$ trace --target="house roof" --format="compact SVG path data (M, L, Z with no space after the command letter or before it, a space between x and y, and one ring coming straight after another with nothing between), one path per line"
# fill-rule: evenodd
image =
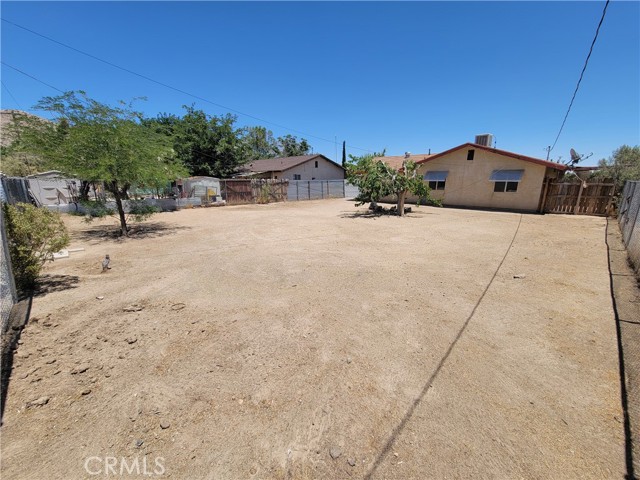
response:
M260 173L272 171L284 171L302 164L310 160L322 158L341 168L343 167L337 164L321 154L314 154L312 155L308 155L287 157L283 157L263 159L256 160L245 165L245 170L254 173Z
M402 166L405 159L404 155L399 156L389 156L377 157L373 159L376 160L381 161L388 165L395 170L399 170ZM430 158L434 156L434 154L413 154L409 156L409 160L413 161L415 163L421 163Z
M552 168L557 170L564 171L568 169L566 165L535 158L507 151L489 147L473 143L466 143L443 152L429 156L422 160L415 162L418 163L425 163L461 149L467 148L471 148L483 150L514 158L520 160L545 166L545 167Z

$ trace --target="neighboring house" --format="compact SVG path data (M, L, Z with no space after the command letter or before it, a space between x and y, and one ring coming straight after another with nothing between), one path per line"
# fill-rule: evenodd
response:
M530 211L541 211L544 199L546 179L558 179L568 166L474 143L466 143L441 153L422 155L412 155L408 157L418 165L418 172L430 186L432 198L442 201L443 205L464 207ZM402 164L403 157L381 157L380 159L397 168ZM415 197L408 201L417 201Z
M237 176L259 178L297 180L341 180L345 178L345 173L344 168L321 154L275 158L257 160L245 165L245 169Z

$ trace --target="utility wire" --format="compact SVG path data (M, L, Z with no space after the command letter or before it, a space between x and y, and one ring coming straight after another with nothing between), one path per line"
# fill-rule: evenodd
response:
M11 65L10 65L3 61L0 62L4 65L24 75L57 91L62 93L66 93L64 91L57 88L41 80L36 77L25 72ZM192 151L201 156L209 158L216 160L217 157L198 150L193 148ZM4 83L3 81L1 86L4 86L15 101L15 99ZM18 103L16 100L16 104Z
M64 94L65 92L39 79L34 76L27 73L11 65L10 65L3 61L0 61L1 64L6 66L42 84L59 92Z
M562 132L575 99L580 86L582 80L599 33L600 28L604 20L606 13L610 0L607 0L604 7L600 21L596 30L595 35L590 48L587 56L581 73L567 111L559 131L553 144L549 149L548 152L549 153L553 150Z
M23 26L2 18L2 21L28 32L54 43L120 70L139 77L156 84L177 92L237 114L302 135L333 144L333 140L328 139L307 133L278 124L240 111L223 105L162 82L109 61L54 39ZM372 151L367 149L351 146L354 149L372 153Z
M3 81L0 81L1 85L2 85L13 100L14 102L18 108L18 109L23 110L21 106L15 97Z

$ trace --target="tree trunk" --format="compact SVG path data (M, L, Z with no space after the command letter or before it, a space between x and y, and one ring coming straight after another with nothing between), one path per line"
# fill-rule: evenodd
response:
M402 217L405 216L404 207L405 203L405 199L407 191L400 191L402 192L398 192L397 197L398 197L397 204L397 214Z
M114 181L109 184L109 188L110 192L114 195L116 206L117 208L121 226L121 235L128 236L128 231L126 221L126 217L122 201L123 197L122 191L118 187L117 182Z
M114 194L119 217L121 226L121 235L128 236L128 232L126 222L126 217L123 206L121 197L119 193Z
M87 201L89 200L88 196L91 185L91 182L86 181L82 180L81 183L79 191L79 200L82 201Z

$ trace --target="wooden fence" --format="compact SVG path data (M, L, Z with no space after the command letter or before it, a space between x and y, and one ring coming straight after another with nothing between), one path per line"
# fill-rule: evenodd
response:
M612 203L614 188L614 184L610 183L556 183L550 182L545 185L544 202L544 211L550 213L578 214L595 215L608 215L612 207Z
M257 203L282 202L287 200L288 181L275 179L230 179L228 180L220 180L222 198L230 205Z

